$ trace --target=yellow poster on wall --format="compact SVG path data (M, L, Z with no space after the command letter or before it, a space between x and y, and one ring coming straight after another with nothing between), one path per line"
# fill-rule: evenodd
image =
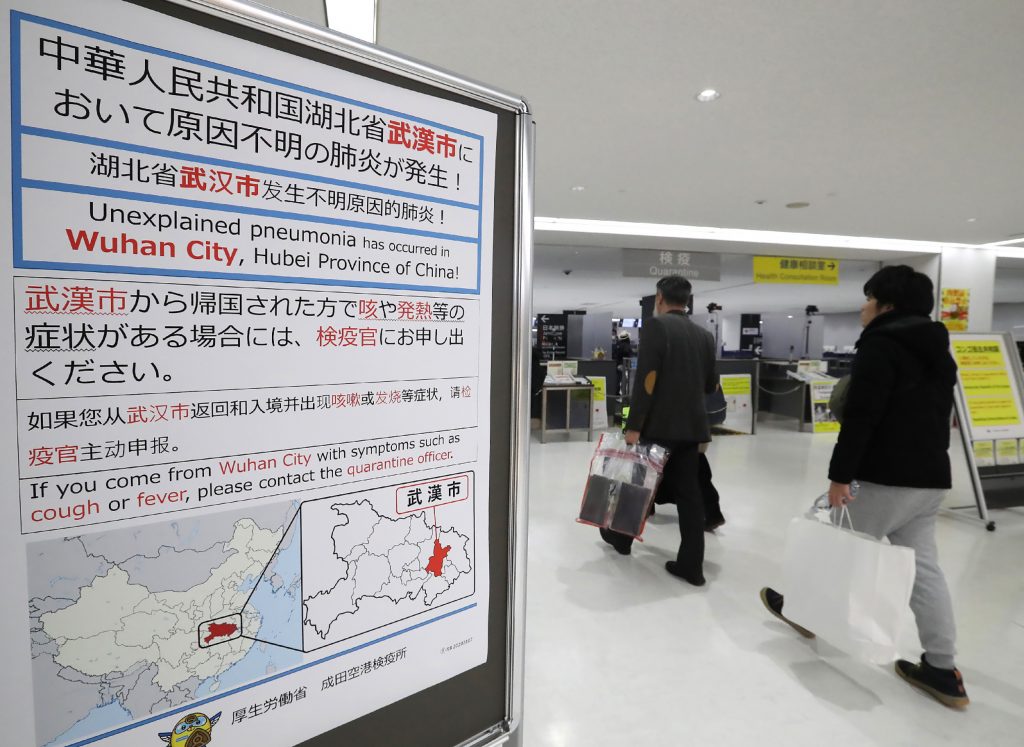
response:
M756 256L753 259L753 281L757 283L838 285L840 261L833 259L786 257Z
M946 326L948 330L962 332L968 329L970 291L968 289L942 288L941 300L940 320Z

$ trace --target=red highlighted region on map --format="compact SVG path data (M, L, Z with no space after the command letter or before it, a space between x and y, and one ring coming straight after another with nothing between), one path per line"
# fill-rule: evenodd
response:
M434 539L434 548L433 553L426 566L426 571L437 577L441 576L444 562L452 546L442 546L437 538Z
M209 632L203 640L208 644L217 638L233 636L239 629L234 623L211 623L208 628Z
M198 633L199 639L198 641L200 648L206 648L241 637L242 628L241 613L229 615L204 622L199 625Z

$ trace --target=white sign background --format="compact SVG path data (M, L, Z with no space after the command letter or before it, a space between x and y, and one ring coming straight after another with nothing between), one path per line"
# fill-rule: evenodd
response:
M1 229L15 260L4 269L13 300L4 303L0 340L10 362L0 375L5 442L3 473L10 499L0 509L8 606L0 618L5 744L133 746L155 742L193 710L214 718L213 744L293 745L485 662L488 588L487 504L491 304L490 296L495 115L377 82L113 0L5 0L0 6L16 69L0 77L0 94L13 105L2 125L2 167L16 178L0 180ZM405 143L372 142L343 128L280 120L292 100L305 98L306 113L331 105L345 117L373 117L407 128ZM192 122L247 124L263 150L250 153L182 135ZM417 485L475 492L464 501L401 516L396 509ZM410 582L417 595L395 601L365 586L378 553L403 553L417 533L419 557L390 555L392 597ZM348 597L331 588L303 588L302 563L319 551L334 555L337 582L355 585ZM216 77L263 91L251 112L206 98ZM294 543L313 516L338 526L309 547ZM281 626L273 628L266 613L281 589L301 604L275 610ZM315 593L322 616L306 627L296 617ZM218 646L197 640L217 626L237 625ZM346 164L316 162L325 152L313 142L348 153ZM76 664L91 672L58 679L55 667ZM203 584L215 582L232 601L218 604ZM37 593L43 574L56 585L48 597ZM90 563L63 551L86 547ZM141 78L144 64L163 92ZM191 90L186 79L199 74L203 87ZM19 128L11 161L11 122ZM308 244L291 238L310 228ZM211 475L180 476L207 466Z

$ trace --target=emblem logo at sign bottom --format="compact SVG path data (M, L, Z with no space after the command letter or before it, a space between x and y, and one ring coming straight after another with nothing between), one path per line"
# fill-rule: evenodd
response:
M221 713L217 713L212 717L208 717L204 714L199 712L193 712L181 718L175 725L171 732L162 732L158 734L159 738L172 747L204 747L212 742L212 727L219 720Z

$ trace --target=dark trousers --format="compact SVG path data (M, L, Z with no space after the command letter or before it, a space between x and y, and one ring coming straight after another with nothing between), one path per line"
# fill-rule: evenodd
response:
M712 469L705 453L699 453L698 458L698 482L704 506L705 524L724 522L724 518L720 506L720 496L712 481ZM673 498L659 491L655 498L655 503L659 505L675 502Z
M698 473L698 480L703 501L705 521L709 524L713 524L725 521L720 506L720 496L712 481L712 470L706 455L702 452L699 456Z
M658 442L670 450L670 455L664 469L658 492L659 502L676 503L681 541L676 560L682 571L693 575L702 575L704 552L704 525L705 513L703 496L698 479L699 461L698 444L686 442ZM622 547L630 547L634 539L626 535L616 535Z

